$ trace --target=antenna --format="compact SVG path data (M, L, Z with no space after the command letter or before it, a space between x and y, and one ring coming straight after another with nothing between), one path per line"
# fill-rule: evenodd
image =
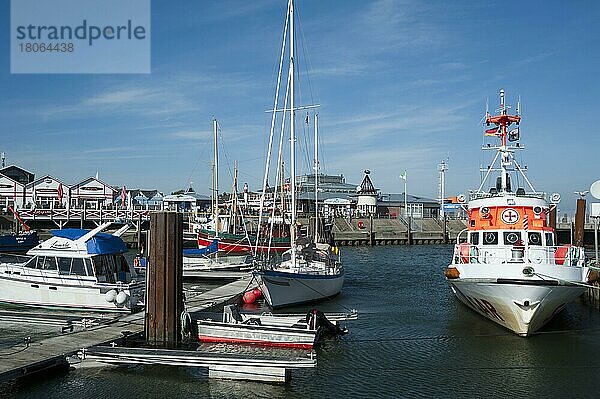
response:
M516 115L520 115L521 105L521 96L519 95L518 97L516 111Z
M5 166L5 158L6 160L5 152L1 152L1 156L0 154L1 160L1 167L4 168Z

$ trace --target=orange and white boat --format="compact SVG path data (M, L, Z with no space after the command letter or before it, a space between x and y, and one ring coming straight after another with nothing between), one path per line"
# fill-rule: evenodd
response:
M458 235L452 262L445 270L445 276L456 296L466 305L480 314L522 336L527 336L538 330L565 306L583 293L590 277L589 271L585 264L583 248L567 245L557 247L554 229L550 226L548 214L560 202L560 194L553 194L547 199L546 194L535 190L525 173L526 168L519 165L514 156L515 151L523 148L519 143L519 124L521 120L518 107L515 115L510 115L501 89L499 115L490 115L486 111L487 135L499 139L499 144L483 146L485 150L496 151L495 158L489 167L484 169L485 175L478 189L470 192L469 199L462 195L460 199L469 217L468 228ZM494 171L499 175L491 188L486 189L490 176ZM514 187L512 181L519 180L529 187Z

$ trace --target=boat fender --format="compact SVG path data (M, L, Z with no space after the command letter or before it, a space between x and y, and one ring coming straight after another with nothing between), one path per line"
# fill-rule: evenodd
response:
M133 261L133 266L135 267L139 267L139 258L137 257L135 257Z
M112 289L105 293L105 300L110 303L112 303L116 301L117 295L117 291L113 289Z
M126 292L122 291L116 295L116 304L120 306L124 305L128 299L129 297Z
M262 291L258 288L254 288L252 291L255 297L255 299L258 299L262 297Z
M253 291L248 291L243 294L243 299L244 303L249 304L254 303L256 300L257 299Z

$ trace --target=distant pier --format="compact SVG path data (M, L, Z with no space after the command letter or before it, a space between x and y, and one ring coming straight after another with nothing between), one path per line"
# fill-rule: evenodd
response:
M455 242L458 233L467 227L466 220L446 220L446 227L441 219L414 219L410 221L403 219L365 218L335 218L332 230L332 238L336 245L341 246L380 245L407 245L412 244L416 245L439 244Z

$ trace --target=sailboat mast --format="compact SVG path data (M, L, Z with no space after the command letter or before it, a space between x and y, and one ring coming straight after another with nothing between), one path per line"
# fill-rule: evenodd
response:
M293 0L290 0L289 5L290 35L290 64L289 68L290 88L290 138L291 142L290 149L290 170L291 176L290 180L291 188L291 221L290 238L292 254L292 260L294 267L296 262L296 188L295 153L295 107L294 68L294 11Z
M218 147L217 143L218 131L218 124L216 119L217 118L213 119L214 141L214 169L213 173L214 201L215 206L213 211L214 215L215 225L215 236L219 237L218 236L219 230L219 195L218 172Z
M314 239L315 243L318 242L319 228L318 198L318 169L319 165L318 156L318 114L315 113L314 118L314 151L315 155L314 166L314 180L315 188L314 186L315 196L315 228Z
M500 126L501 144L502 159L501 162L501 185L502 191L507 191L508 181L508 173L506 167L510 162L508 153L507 148L507 124L504 117ZM500 91L500 112L502 116L507 115L507 109L505 103L505 93L502 88Z
M234 178L233 180L231 204L230 225L232 225L232 229L230 232L236 233L237 223L237 204L238 200L237 195L238 195L237 188L238 170L237 165L237 160L234 163Z

